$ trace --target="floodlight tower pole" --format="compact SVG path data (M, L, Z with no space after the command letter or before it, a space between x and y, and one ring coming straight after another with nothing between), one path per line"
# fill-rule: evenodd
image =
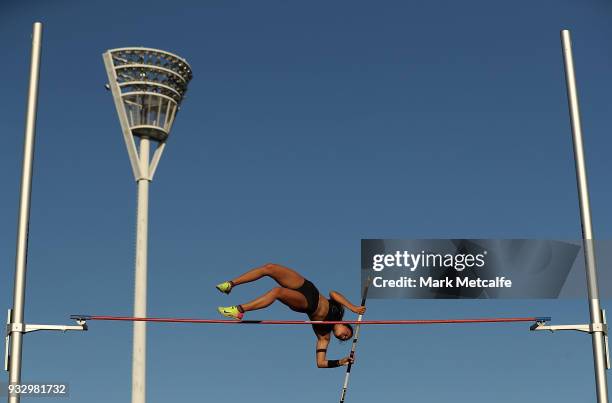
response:
M134 303L134 317L147 317L147 267L149 186L165 147L167 139L180 104L192 75L191 69L185 60L171 53L149 48L121 48L104 52L103 58L108 77L108 87L112 93L137 187L137 214ZM132 403L146 403L146 322L135 322L133 329L132 386ZM158 144L151 158L151 141ZM139 138L139 150L136 146L135 137Z
M148 219L149 179L148 175L150 142L149 138L143 137L140 141L140 162L141 176L137 181L137 214L135 272L134 305L134 314L143 317L147 317L147 267L148 245ZM145 403L146 399L146 323L134 324L133 331L132 395L132 403Z
M30 211L31 191L36 124L36 120L42 36L42 23L38 22L33 24L31 60L25 130L24 151L18 224L13 306L9 322L21 324L24 322L24 313L26 278L27 260L28 232ZM7 356L9 371L9 383L19 384L21 379L23 333L17 329L10 329L10 352ZM19 394L9 394L8 403L17 403L21 400Z
M604 315L600 307L599 293L594 246L594 238L592 226L586 169L583 144L577 89L570 34L569 30L562 30L561 37L565 67L566 81L574 148L576 173L578 185L584 251L590 312L590 324L592 339L597 398L597 403L608 403L608 397L606 371L608 363L605 339L607 332Z

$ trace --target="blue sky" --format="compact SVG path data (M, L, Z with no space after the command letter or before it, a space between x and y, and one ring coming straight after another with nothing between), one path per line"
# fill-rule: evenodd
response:
M216 305L242 302L272 287L270 280L240 288L228 298L217 294L213 284L271 260L304 272L323 292L334 288L357 300L359 293L359 239L368 238L502 237L575 239L581 236L559 33L564 27L572 30L582 110L595 233L601 239L612 235L610 133L612 70L612 5L607 1L469 1L385 2L177 1L109 2L5 1L0 6L0 45L3 50L3 96L0 102L0 189L0 300L5 308L11 304L16 224L31 26L36 19L45 22L31 223L26 318L31 323L65 323L71 313L131 314L136 191L110 94L104 90L105 78L101 55L108 47L149 46L174 52L189 60L195 74L150 191L149 311L151 315L214 317ZM532 334L524 324L501 325L364 328L347 401L356 403L382 400L514 402L544 395L548 402L595 401L590 339L580 334ZM344 371L315 369L313 336L309 329L300 327L262 328L153 325L149 327L148 402L197 401L309 402L338 399ZM24 379L68 381L74 402L128 401L130 391L131 325L93 322L89 333L27 335L24 347ZM587 321L586 301L456 301L372 300L368 318L433 318L551 315L558 324ZM280 305L252 318L300 318ZM350 346L334 344L330 356L345 356Z

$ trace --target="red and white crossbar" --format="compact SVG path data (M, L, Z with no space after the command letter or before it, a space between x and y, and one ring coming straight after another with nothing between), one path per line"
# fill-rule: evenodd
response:
M551 317L522 317L498 318L445 319L405 320L364 320L320 321L304 320L306 321L294 320L239 320L183 318L159 317L141 317L119 316L97 315L71 315L71 319L84 322L87 321L116 321L178 323L213 324L231 324L235 325L244 324L277 325L322 325L345 324L374 325L415 325L440 324L493 323L529 322L544 323L550 321Z

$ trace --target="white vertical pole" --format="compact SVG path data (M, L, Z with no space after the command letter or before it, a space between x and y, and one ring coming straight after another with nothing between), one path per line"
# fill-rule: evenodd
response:
M42 34L42 23L36 22L33 26L30 73L25 128L24 150L18 223L13 305L11 323L24 323L24 313L26 278L29 217L30 213L31 188L33 168L38 92ZM10 342L9 383L20 383L21 379L23 332L11 330L10 335ZM18 403L21 398L17 395L9 395L8 403Z
M593 236L587 178L583 145L581 124L578 98L570 34L569 30L562 30L561 37L564 58L568 100L573 138L576 171L578 186L581 215L582 232L584 249L591 325L601 325L603 321L599 298ZM592 341L596 383L597 403L608 403L606 370L606 357L604 343L604 332L595 330L592 334Z
M143 137L140 141L140 153L139 160L141 177L137 179L138 193L137 215L135 272L134 317L147 317L147 266L148 220L149 166L150 142L149 138ZM146 322L134 322L133 335L132 391L132 403L146 403Z

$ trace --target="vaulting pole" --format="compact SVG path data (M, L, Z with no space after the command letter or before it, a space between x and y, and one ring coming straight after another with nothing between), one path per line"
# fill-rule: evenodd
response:
M590 319L593 330L591 333L592 339L597 399L597 403L608 403L608 397L606 371L606 356L604 344L603 316L600 306L594 246L594 240L591 217L586 167L583 146L582 132L577 89L570 34L569 30L562 30L561 38L565 67L568 100L572 130L576 172L580 206L582 231L590 313Z
M340 403L344 403L349 383L350 374L352 366L355 355L356 348L359 336L360 327L360 323L358 323L362 321L363 314L360 314L357 319L357 323L355 329L355 333L353 338L351 350L349 356L351 361L348 363L344 381L340 399ZM365 306L370 282L370 279L368 279L365 286L362 297L361 306Z
M18 223L13 305L10 321L11 325L10 332L9 384L19 384L21 380L23 334L24 313L26 280L28 235L33 167L39 77L42 35L42 23L36 22L33 26L31 56L25 130L21 187ZM17 403L21 400L19 394L9 394L8 403Z

